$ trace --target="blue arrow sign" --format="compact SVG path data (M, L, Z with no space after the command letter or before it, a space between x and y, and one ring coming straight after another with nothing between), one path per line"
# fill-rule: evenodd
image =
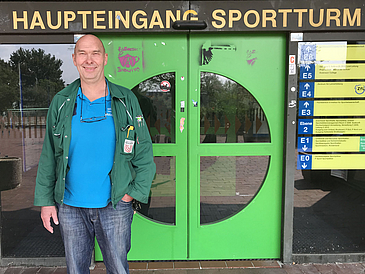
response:
M307 169L312 169L312 155L302 154L298 154L297 163L297 168L298 170Z
M298 137L298 142L297 146L298 148L298 152L312 152L312 141L313 143L312 137Z
M312 101L300 101L299 104L299 111L298 116L313 116L314 106L314 102Z
M314 98L314 82L300 82L299 85L299 98Z
M315 79L315 64L301 64L300 67L300 80L311 80Z
M313 119L298 119L298 134L313 134Z
M316 59L316 46L315 44L311 44L303 43L305 44L301 44L300 51L300 61L315 61Z

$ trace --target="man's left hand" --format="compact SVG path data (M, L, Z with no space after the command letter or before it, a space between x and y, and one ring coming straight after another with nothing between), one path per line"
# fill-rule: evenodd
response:
M131 202L134 198L127 194L126 193L122 199L124 202Z

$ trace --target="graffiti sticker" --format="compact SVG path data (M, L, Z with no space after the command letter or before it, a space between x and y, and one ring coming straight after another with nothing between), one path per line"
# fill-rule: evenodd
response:
M181 134L183 132L184 128L185 119L183 116L180 120L180 128Z
M127 72L140 71L140 67L137 63L140 61L140 57L136 55L138 50L137 48L131 48L123 47L125 48L119 47L118 50L119 52L118 57L121 67L116 67L118 68L118 72ZM125 52L130 52L130 55L129 53Z

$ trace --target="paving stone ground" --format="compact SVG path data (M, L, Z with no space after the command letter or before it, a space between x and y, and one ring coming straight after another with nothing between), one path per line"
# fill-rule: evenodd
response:
M334 263L332 264L301 264L283 265L280 267L245 268L219 268L197 269L175 269L141 270L131 270L130 274L207 274L234 274L238 273L249 274L365 274L365 263ZM34 267L30 268L24 267L2 267L0 270L0 274L66 274L68 270L64 267ZM97 263L95 267L90 272L90 274L100 274L107 272L103 263Z

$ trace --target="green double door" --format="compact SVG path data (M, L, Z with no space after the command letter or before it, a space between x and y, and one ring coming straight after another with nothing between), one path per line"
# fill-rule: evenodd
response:
M139 213L135 214L132 226L132 248L129 254L129 260L188 260L280 258L281 242L281 221L285 72L285 37L281 35L215 34L154 34L148 35L116 35L100 36L104 43L109 58L105 73L110 80L132 89L139 101L153 141L154 158L157 168L156 176L152 184L149 202ZM99 249L95 259L102 260Z

